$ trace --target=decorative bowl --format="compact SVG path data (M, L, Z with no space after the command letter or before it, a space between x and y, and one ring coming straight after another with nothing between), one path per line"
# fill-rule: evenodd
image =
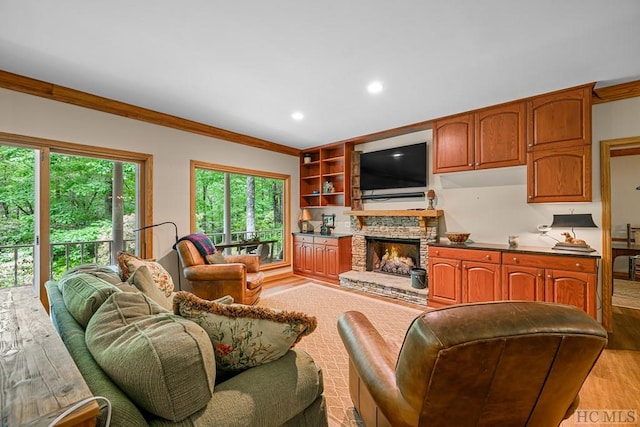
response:
M446 232L445 234L451 243L460 244L464 244L467 240L469 237L471 233L463 232Z

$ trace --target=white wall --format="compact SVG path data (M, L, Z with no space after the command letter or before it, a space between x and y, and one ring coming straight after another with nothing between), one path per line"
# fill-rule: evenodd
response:
M189 168L191 159L208 162L291 175L292 183L292 215L297 222L298 178L298 157L291 156L254 148L125 118L0 88L0 131L67 142L153 154L153 222L173 221L177 224L179 235L188 234L190 225L189 210L190 185ZM154 240L153 253L155 257L170 264L176 259L171 247L174 242L174 229L170 225L152 229Z

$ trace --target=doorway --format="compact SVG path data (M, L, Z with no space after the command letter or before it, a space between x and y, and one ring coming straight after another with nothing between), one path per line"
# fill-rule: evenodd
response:
M602 212L603 243L602 244L603 251L602 266L602 290L603 312L603 325L609 330L611 330L612 322L612 314L611 309L614 289L613 284L614 275L613 272L614 265L612 257L612 239L614 236L613 229L616 224L612 224L612 186L611 163L611 154L612 150L616 150L635 147L640 147L640 137L630 137L610 140L603 140L600 144ZM634 187L640 184L640 182L634 184Z

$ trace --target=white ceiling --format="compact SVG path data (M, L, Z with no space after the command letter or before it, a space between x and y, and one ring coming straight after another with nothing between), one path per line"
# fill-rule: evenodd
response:
M328 0L315 2L299 0L182 0L91 1L83 0L0 0L0 69L294 147L302 148L351 138L493 104L595 81L609 83L640 78L640 0L402 0ZM366 85L373 80L381 80L386 90L375 96L366 92ZM304 112L306 118L298 123L289 116L296 110Z

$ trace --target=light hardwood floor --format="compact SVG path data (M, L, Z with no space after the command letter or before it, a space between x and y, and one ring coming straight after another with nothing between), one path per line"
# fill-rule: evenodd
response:
M580 394L580 404L575 414L561 424L562 427L585 426L593 427L618 426L640 426L640 310L636 310L613 306L613 332L609 336L609 343L582 387ZM262 295L265 295L309 282L322 283L298 276L266 284ZM635 411L634 421L628 411ZM414 308L419 307L411 304L403 304ZM326 286L338 287L335 284Z

